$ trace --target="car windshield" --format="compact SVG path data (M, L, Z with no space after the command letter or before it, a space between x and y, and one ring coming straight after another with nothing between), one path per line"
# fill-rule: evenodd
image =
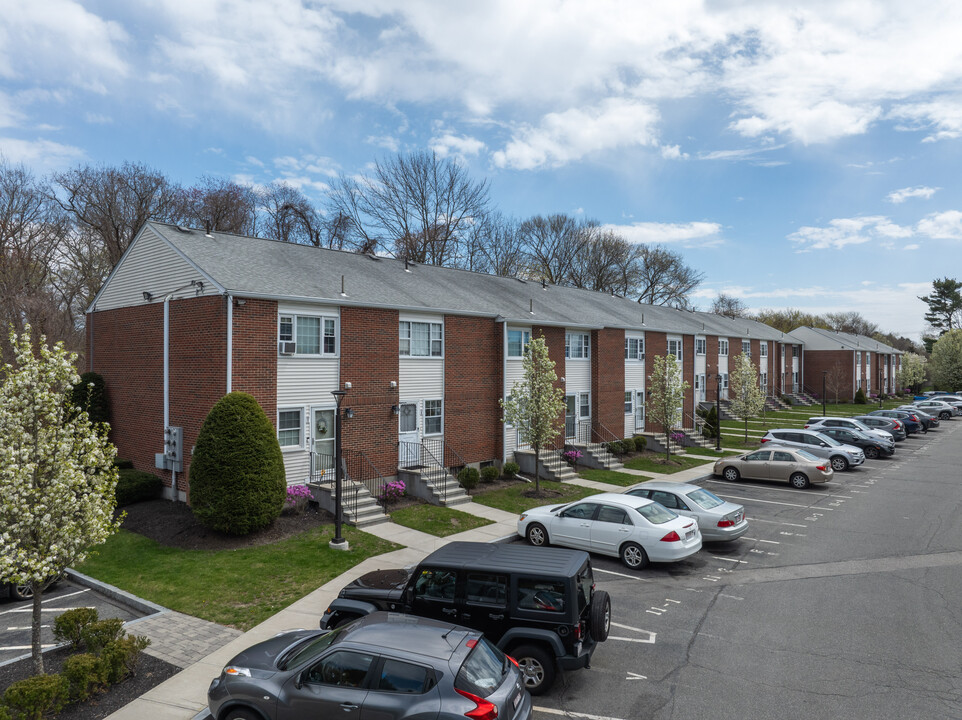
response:
M282 670L297 667L303 663L312 659L332 644L342 630L336 629L319 636L313 636L306 638L300 643L291 648L278 658L278 668Z
M836 447L841 445L842 443L838 442L833 438L827 435L820 433L819 435L819 439L825 441L831 446Z
M687 494L687 497L704 509L711 509L717 507L725 502L709 491L700 488Z
M795 451L797 455L807 460L812 461L818 461L821 459L816 456L803 449L797 449Z
M651 503L637 508L637 511L646 519L653 524L662 524L678 517L675 513L656 502Z
M475 641L468 639L468 643L476 643L458 672L454 685L458 689L462 690L483 698L487 697L499 687L507 670L507 665L505 655L482 636Z
M864 431L865 430L869 430L870 428L864 423L858 420L854 419L850 421L855 424L857 428Z

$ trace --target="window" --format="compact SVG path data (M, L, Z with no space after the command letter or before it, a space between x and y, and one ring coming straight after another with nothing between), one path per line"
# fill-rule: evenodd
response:
M294 354L299 355L320 355L333 356L337 354L337 325L336 318L315 316L279 315L278 336L278 342L296 342Z
M653 491L651 495L651 499L667 508L674 510L680 509L683 510L689 510L689 508L673 493L662 491Z
M681 339L671 339L669 338L667 342L668 354L674 355L680 363L682 360L682 343Z
M792 349L792 357L794 358L799 357L799 346L793 344Z
M425 435L437 435L442 433L442 400L426 400L424 408L424 431Z
M507 594L507 576L482 573L468 573L466 577L465 592L467 603L480 603L490 605L505 606Z
M537 579L519 578L517 582L518 609L557 612L564 612L565 587L563 581L550 581Z
M600 509L597 518L598 522L604 522L623 525L632 525L624 509L603 505Z
M729 353L729 341L726 339L719 339L719 356L727 356Z
M644 338L626 337L625 342L625 360L635 360L644 361Z
M590 417L590 397L589 393L579 393L579 416L582 418L586 418Z
M400 405L399 418L399 432L416 432L418 428L417 405L414 403L403 403Z
M508 357L522 357L530 341L530 331L526 330L519 330L509 329L507 334L508 338Z
M442 357L442 325L437 323L402 321L399 324L399 351L401 356L420 357Z
M729 387L729 374L727 373L723 373L722 376L722 389L728 389Z
M424 667L393 659L385 659L381 669L380 676L376 689L382 691L415 694L424 693L433 683L433 674Z
M759 378L759 386L763 389L767 388L768 382L768 373L760 373Z
M707 349L707 343L706 339L702 338L695 338L695 349L696 355L706 355Z
M760 357L768 357L768 343L763 341L760 345Z
M302 447L303 409L294 409L290 410L278 410L277 433L279 445L283 448L298 448Z
M751 356L751 344L749 340L741 340L742 353Z
M795 458L791 454L787 452L773 451L772 462L796 462Z
M856 365L861 365L861 352L856 352Z
M310 683L317 683L346 687L361 688L369 670L374 660L374 655L353 651L339 651L331 654L315 665L309 670L305 679Z
M627 416L633 414L633 392L628 391L624 393L624 412Z
M482 698L488 697L500 686L506 673L508 664L502 652L485 638L481 636L458 672L454 684L455 690L464 691Z
M589 334L584 334L566 333L565 338L565 358L576 358L580 359L589 357Z
M453 600L455 596L456 580L456 574L454 570L440 569L422 569L420 574L414 585L414 592L415 600L423 598L436 600L440 599Z

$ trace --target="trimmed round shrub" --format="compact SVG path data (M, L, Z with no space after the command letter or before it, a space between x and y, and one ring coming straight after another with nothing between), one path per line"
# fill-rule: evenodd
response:
M480 479L480 474L478 469L470 467L464 467L458 474L457 478L459 482L465 490L471 490L478 486Z
M508 479L513 479L517 475L520 470L520 466L517 463L509 461L504 463L502 470L503 476Z
M134 465L132 460L126 459L116 458L114 462L114 466L120 470L130 469L134 469Z
M68 698L68 683L60 674L46 674L33 676L11 684L6 690L3 697L5 705L13 711L13 715L23 720L40 720L46 715L54 714L60 711L66 703Z
M866 404L867 402L866 394L862 388L859 388L856 393L854 399L854 404Z
M117 506L121 507L138 502L159 498L163 491L163 481L154 474L133 469L120 469L116 490Z
M80 646L85 632L90 625L98 621L98 611L94 608L80 607L64 611L54 619L54 625L53 632L54 638L61 642L69 642L75 649Z
M489 466L481 469L480 474L481 481L485 483L492 483L497 481L500 476L500 472L496 466Z
M625 454L626 450L623 444L619 441L611 441L606 444L608 451L616 455L620 455Z
M73 405L87 411L90 420L95 423L110 423L110 415L104 378L96 372L85 372L80 377L80 381L72 388L71 400Z
M643 436L635 436L633 439L635 451L639 452L643 452L646 450L647 442L647 438Z
M72 701L81 702L87 699L95 689L105 682L100 660L96 655L89 653L83 653L70 656L64 662L61 674L67 682L69 687L69 696Z
M190 468L190 493L191 509L200 522L209 528L233 535L246 535L270 525L281 514L286 498L286 476L282 456L273 425L255 399L247 393L233 392L226 395L214 405L199 432Z

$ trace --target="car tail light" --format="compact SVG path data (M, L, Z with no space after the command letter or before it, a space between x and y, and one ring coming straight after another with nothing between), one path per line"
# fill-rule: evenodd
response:
M901 429L902 427L901 423L897 422L899 421L894 421L894 428L897 430Z
M476 707L472 710L468 711L464 715L475 720L495 720L498 716L498 710L496 706L488 701L473 694L457 688L455 688L456 692L475 703Z
M820 471L824 472L827 470L828 466L824 465L820 465L815 467Z
M771 440L769 439L771 438L765 438L764 436L761 440L761 443L765 443Z
M810 426L809 424L805 424L803 427L804 429L808 429Z
M473 649L477 644L477 639L476 639L471 638L466 641L466 645L469 649Z
M717 524L718 527L723 528L727 527L731 527L735 525L735 521L726 517L725 519L720 520Z
M580 641L584 636L584 622L579 622L575 629L574 634L576 641Z
M506 655L507 659L512 662L515 666L516 667L520 668L518 661L511 656L510 655Z
M676 531L671 531L662 538L661 537L661 541L666 542L680 542L680 537Z

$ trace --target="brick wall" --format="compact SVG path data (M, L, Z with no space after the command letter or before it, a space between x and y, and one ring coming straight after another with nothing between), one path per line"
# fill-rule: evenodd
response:
M277 326L278 310L276 301L247 299L245 305L233 307L233 334L232 389L250 394L256 399L272 422L276 423L277 389Z
M823 377L823 371L827 371L829 375L826 384L826 397L834 400L834 393L831 388L832 384L831 375L837 362L840 367L839 401L848 402L854 398L855 390L852 367L854 363L853 352L849 350L804 350L804 377L803 382L812 392L821 393Z
M444 318L445 339L444 388L444 440L468 463L502 459L503 454L500 400L504 383L502 355L503 350L502 325L490 319L450 315Z
M592 422L595 435L592 439L609 438L609 433L619 438L624 433L625 417L624 413L625 371L624 350L625 330L606 328L591 332L591 382ZM601 426L607 429L606 433Z
M341 307L341 328L340 383L351 382L352 386L345 397L342 407L353 409L354 418L342 420L342 445L362 451L383 476L395 476L398 462L398 418L392 414L392 406L398 404L399 392L397 387L391 388L390 383L399 379L399 363L398 340L399 314L397 310L370 308Z

